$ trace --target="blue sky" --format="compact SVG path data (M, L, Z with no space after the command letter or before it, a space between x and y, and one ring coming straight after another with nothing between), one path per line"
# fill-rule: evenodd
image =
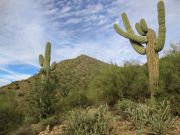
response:
M133 50L128 40L116 34L113 29L113 22L119 22L120 27L123 27L122 22L120 17L120 13L125 12L127 13L133 27L142 17L146 19L148 26L152 28L156 31L158 30L157 15L157 0L20 0L0 0L0 69L0 86L7 84L13 81L27 78L38 72L39 67L38 62L38 55L44 52L44 47L46 42L49 41L52 43L52 61L57 61L58 62L67 59L74 58L82 54L88 55L106 62L111 62L119 64L117 65L122 65L123 61L132 60L137 60L142 63L146 62L146 57L138 54ZM180 42L180 0L164 0L166 4L167 37L165 48L164 50L168 49L170 43L175 43ZM163 56L163 50L160 55Z

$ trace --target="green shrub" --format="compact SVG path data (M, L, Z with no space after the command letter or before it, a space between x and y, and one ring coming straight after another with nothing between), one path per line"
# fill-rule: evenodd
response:
M55 96L55 86L54 82L50 81L44 81L43 83L38 81L34 85L34 87L29 93L26 100L27 100L28 106L27 104L26 112L27 116L26 117L26 121L29 121L29 123L38 123L41 119L45 119L53 115L55 111L56 101L57 103Z
M69 94L68 97L68 102L69 104L72 108L82 106L86 106L90 104L90 102L87 97L85 93L86 92L80 92L82 91L78 92L74 92Z
M55 115L46 119L41 120L40 122L36 124L32 124L26 123L19 128L14 134L17 135L36 135L42 131L49 125L50 129L51 128L54 126L62 123L62 115L61 117L58 113L57 115Z
M126 98L134 100L142 101L145 100L149 93L148 91L147 76L143 68L142 68L138 65L128 65L122 68L115 65L108 65L110 66L105 66L100 72L92 81L89 86L88 94L87 95L90 99L96 103L102 103L100 102L106 103L109 105L113 105L120 99Z
M172 130L176 123L175 120L171 114L170 105L170 103L165 101L161 102L158 104L152 105L154 106L138 103L132 103L134 102L127 100L123 100L125 101L119 101L117 105L116 106L118 110L125 111L122 113L118 115L120 115L124 113L128 116L127 119L132 123L139 134L146 131L148 133L160 135L163 135L168 134L169 130L170 131ZM144 129L148 129L148 131L146 130Z
M179 105L180 99L179 93L180 87L180 51L174 50L173 50L169 52L166 57L162 58L162 59L160 62L160 74L161 86L163 90L159 91L157 94L157 98L162 101L163 100L170 100L172 112L176 115L180 115L180 103Z
M108 112L106 107L100 106L102 107L100 107L96 109L94 108L86 110L80 110L72 111L70 116L69 117L68 125L68 129L66 130L64 134L67 135L114 135L114 130L111 124L112 121L113 123L113 118L109 112Z
M137 133L139 133L140 135L141 131L142 133L149 120L150 114L150 109L147 105L143 104L137 104L137 106L132 108L130 106L127 110L126 108L126 112L128 113L128 120L131 121L137 131Z
M149 126L152 133L160 135L166 135L168 133L169 129L172 129L174 127L175 123L175 119L172 117L170 107L170 103L168 102L162 101L164 102L162 102L158 105L157 105L153 108L152 113L148 120L149 120Z
M24 117L23 116L17 109L16 107L17 107L16 95L15 91L9 90L5 91L5 92L0 94L0 135L4 135L10 133L8 132L13 132L14 130L18 130L17 129L22 123Z
M37 135L39 132L40 131L43 129L37 129L37 127L35 128L34 126L34 128L29 125L23 125L25 126L21 126L18 130L13 133L13 135ZM37 132L37 130L38 130L38 131Z
M9 108L2 110L1 108L0 113L0 135L4 135L15 130L17 130L17 129L21 124L23 120L23 115L21 114L16 110L14 109L16 108Z
M90 105L91 103L89 99L87 97L85 92L81 91L77 91L75 92L71 92L65 97L61 97L57 98L59 99L57 108L55 109L57 110L61 113L63 113L67 111L74 109L72 108L81 107L86 107Z
M103 68L97 76L93 79L89 86L89 89L87 95L89 99L95 103L107 103L109 105L113 105L119 98L123 97L121 86L121 71L119 67L114 65L110 65Z
M124 111L129 108L136 108L137 104L134 102L128 99L124 99L122 100L118 100L118 103L116 104L116 108L122 111Z
M116 107L117 112L118 110L118 114L120 117L120 119L127 119L128 115L129 114L125 111L129 108L132 109L136 108L137 104L137 103L130 101L132 100L126 99L122 99L124 100L118 100L118 101L115 107Z
M49 125L51 127L56 126L54 125L62 124L63 119L63 115L61 114L57 114L55 115L50 117L46 119L44 119L37 124L41 125L43 127L47 127Z

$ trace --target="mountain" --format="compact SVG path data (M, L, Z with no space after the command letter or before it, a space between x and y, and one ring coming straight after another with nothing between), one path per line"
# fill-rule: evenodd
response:
M64 88L69 91L69 90L74 91L83 90L87 90L88 85L90 81L91 80L92 80L94 75L100 70L102 66L109 65L107 64L94 58L85 55L81 55L77 57L77 58L65 60L58 63L56 69L52 74L56 75L58 83L58 85L62 88ZM25 80L18 81L12 82L13 83L7 85L0 88L1 91L11 90L15 90L17 93L18 100L23 101L24 97L25 97L27 92L33 87L34 83L40 79L40 75L38 74L36 74L31 77Z

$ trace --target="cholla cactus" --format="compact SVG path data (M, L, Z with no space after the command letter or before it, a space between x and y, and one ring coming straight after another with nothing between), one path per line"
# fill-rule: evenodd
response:
M157 38L156 35L155 31L149 28L148 27L145 20L143 19L141 19L139 23L136 23L135 27L137 31L141 36L135 34L131 26L128 18L126 14L124 13L122 14L122 18L126 31L126 32L121 29L117 24L114 24L114 28L117 33L124 37L129 39L132 46L137 53L144 55L146 54L147 58L148 67L149 75L149 88L151 92L151 99L154 100L154 93L157 88L158 90L159 80L159 58L158 53L163 49L165 42L166 31L165 20L165 12L164 1L162 0L160 0L157 5L158 11L158 17L159 29ZM142 44L146 44L146 47L142 45Z
M51 43L47 42L45 51L45 55L43 57L42 53L40 56L39 54L39 63L42 68L41 69L42 76L42 80L46 79L49 80L49 76L51 71L53 71L56 67L56 62L53 62L52 66L51 64L50 66L50 61L51 57L50 59L51 55Z

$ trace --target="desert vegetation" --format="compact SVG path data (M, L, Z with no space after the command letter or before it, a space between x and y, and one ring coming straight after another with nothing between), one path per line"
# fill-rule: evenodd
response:
M155 32L148 27L144 19L141 19L140 23L136 23L136 29L141 36L135 35L131 27L126 14L122 14L123 21L125 26L126 32L122 31L117 24L114 25L115 31L129 40L136 52L147 55L147 62L143 65L133 61L126 61L122 67L115 64L108 64L85 55L82 55L74 59L66 60L59 63L54 62L51 64L51 42L47 42L44 55L39 55L39 60L40 68L39 73L26 80L16 82L0 88L0 135L137 135L178 135L180 132L180 103L180 44L172 44L170 49L166 52L162 58L159 58L158 54L163 48L165 40L165 35L166 31L165 24L165 10L163 0L158 3L158 10L159 32L157 38L155 38ZM146 43L146 48L141 44Z
M88 135L92 134L96 135L109 134L162 134L176 134L179 132L178 128L180 109L179 103L180 75L179 61L180 57L179 44L175 45L170 45L173 47L168 51L167 51L164 57L160 59L160 71L159 88L155 93L156 102L152 105L150 101L151 94L148 88L148 75L147 64L141 65L134 62L126 62L122 67L112 64L107 64L90 57L84 55L71 60L67 60L57 65L55 70L50 74L49 83L42 83L41 76L39 77L30 78L33 83L27 87L28 91L24 91L12 89L8 89L9 86L1 88L1 105L0 109L1 117L1 130L0 134L35 135L49 127L50 132L53 127L60 126L58 132L62 134L73 135L71 134L84 135ZM20 88L28 84L23 82L18 82ZM59 66L66 67L66 70L60 70ZM74 69L77 72L71 71L73 65ZM22 105L21 102L25 102L26 105ZM40 104L39 99L43 99ZM23 93L21 96L17 93ZM87 61L89 65L85 65ZM82 66L78 66L81 62ZM74 76L70 73L74 72ZM79 78L84 79L79 81Z

